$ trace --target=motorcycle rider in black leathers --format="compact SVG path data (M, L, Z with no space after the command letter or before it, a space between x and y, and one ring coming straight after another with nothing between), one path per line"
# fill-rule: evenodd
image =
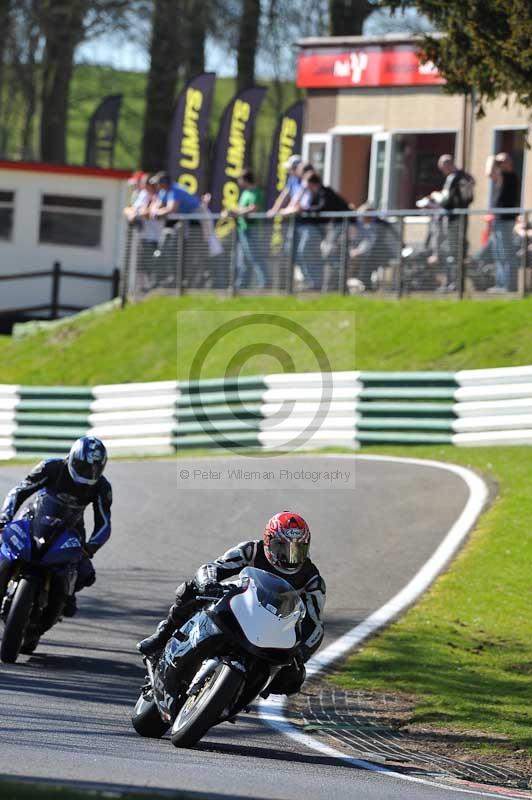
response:
M138 643L136 648L144 655L150 657L158 655L176 630L182 626L201 605L196 599L198 594L211 594L221 580L238 575L244 567L249 566L264 570L285 579L299 593L306 607L306 613L302 625L302 643L300 652L292 664L279 671L268 691L274 694L292 694L298 692L305 678L304 664L319 647L323 638L322 616L326 594L325 584L317 568L308 557L310 541L310 531L306 522L300 515L286 511L277 514L269 520L262 540L254 540L241 543L214 561L201 566L193 580L184 582L176 589L176 599L169 611L168 617L159 624L156 633Z
M91 560L95 553L109 538L111 531L111 516L112 492L110 483L102 476L107 460L107 452L102 442L94 436L83 436L74 443L66 459L56 458L42 461L16 486L8 493L0 513L0 531L14 519L15 515L24 502L36 492L43 491L51 493L71 508L79 511L79 521L75 531L78 535L83 546L83 556L79 564L75 592L95 583L96 575ZM86 538L83 516L86 507L92 504L94 513L94 528L88 542ZM63 615L70 617L75 615L77 608L75 594L67 598L63 610ZM22 516L31 515L31 505Z

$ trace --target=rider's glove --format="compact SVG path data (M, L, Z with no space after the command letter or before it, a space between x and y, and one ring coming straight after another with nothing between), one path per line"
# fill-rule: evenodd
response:
M0 532L4 529L7 524L9 524L10 520L8 516L4 514L0 514Z
M83 548L83 554L89 558L92 559L97 551L97 547L94 545L89 544L91 543L87 543Z
M206 564L199 568L194 578L194 582L196 587L200 593L204 593L214 585L218 584L217 577L217 569L215 565L211 564Z

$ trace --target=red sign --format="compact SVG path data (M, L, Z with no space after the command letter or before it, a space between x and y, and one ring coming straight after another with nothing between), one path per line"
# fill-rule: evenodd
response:
M384 46L354 49L349 51L323 49L302 51L298 56L297 87L304 88L381 87L431 85L440 85L446 82L431 62L422 64L415 50L411 47Z

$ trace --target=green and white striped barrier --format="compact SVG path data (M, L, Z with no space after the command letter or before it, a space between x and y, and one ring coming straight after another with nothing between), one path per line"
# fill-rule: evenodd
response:
M356 447L377 444L416 444L435 443L465 445L532 444L532 366L453 372L356 372L284 374L183 382L173 381L80 387L32 387L0 385L0 459L64 455L76 438L89 432L103 439L112 455L169 455L180 449L203 448L240 448L284 450L330 446Z

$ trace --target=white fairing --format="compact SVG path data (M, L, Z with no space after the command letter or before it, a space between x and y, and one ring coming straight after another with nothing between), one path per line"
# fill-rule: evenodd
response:
M248 641L256 647L265 648L284 649L288 650L294 647L297 641L296 630L297 623L301 616L301 611L298 607L290 616L282 618L266 608L260 603L255 585L251 581L244 593L231 597L230 606L232 611Z

